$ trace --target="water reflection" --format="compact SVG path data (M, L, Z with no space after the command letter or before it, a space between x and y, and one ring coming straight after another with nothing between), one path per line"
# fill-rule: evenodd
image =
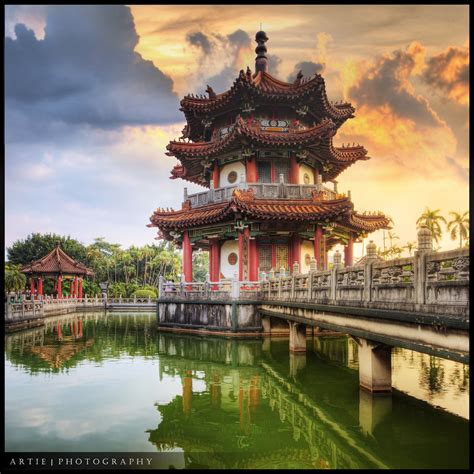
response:
M7 375L6 394L7 450L51 451L58 450L85 451L89 449L108 451L182 451L185 467L240 468L466 468L468 461L468 421L398 391L388 396L374 396L358 389L357 348L348 337L316 337L308 342L307 355L288 353L288 339L243 340L160 333L156 328L154 315L80 314L48 320L46 328L37 328L6 336ZM398 380L404 366L419 398L430 400L447 393L455 394L458 399L468 399L469 375L466 366L407 351L396 350L393 359ZM29 385L31 394L24 392Z

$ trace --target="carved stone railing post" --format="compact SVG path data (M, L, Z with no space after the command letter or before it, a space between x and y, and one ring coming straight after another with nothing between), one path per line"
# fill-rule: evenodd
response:
M335 264L331 270L330 279L330 286L329 297L332 304L336 304L336 297L337 277L338 265Z
M372 286L372 270L373 264L377 258L377 248L375 243L371 240L366 248L367 252L364 267L364 281L363 300L366 302L370 302L372 298L372 294L371 290Z
M234 276L232 280L232 299L239 299L240 293L240 282L239 282L237 273L234 273Z
M294 300L295 298L295 283L296 285L295 279L296 275L294 273L291 278L291 283L290 296L290 300Z
M414 262L413 267L414 277L413 281L414 281L415 307L419 311L421 305L426 304L426 254L432 252L432 233L426 225L422 225L417 235L418 239L418 250L414 252Z
M158 296L159 298L163 297L163 286L164 280L163 275L160 275L159 278L158 292Z
M282 280L282 276L280 272L280 275L278 279L278 299L281 299L281 292Z
M311 263L310 266L310 270L308 274L307 287L307 296L306 298L308 302L311 302L312 298L312 292L313 280L313 276L314 270L311 269Z

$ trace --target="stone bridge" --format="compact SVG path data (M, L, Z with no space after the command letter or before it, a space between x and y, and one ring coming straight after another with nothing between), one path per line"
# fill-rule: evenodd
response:
M357 342L359 350L361 386L371 391L391 391L391 347L403 347L466 363L469 363L469 248L436 253L431 248L431 239L419 234L418 250L413 257L382 261L376 258L375 246L369 248L363 264L343 268L337 260L332 269L324 271L313 270L306 274L300 273L297 263L293 269L293 274L256 282L243 282L236 279L216 282L183 282L177 286L160 282L160 296L158 300L158 323L162 329L225 333L232 335L253 334L266 335L289 334L289 350L303 355L306 350L306 335L308 330L328 329L350 335Z

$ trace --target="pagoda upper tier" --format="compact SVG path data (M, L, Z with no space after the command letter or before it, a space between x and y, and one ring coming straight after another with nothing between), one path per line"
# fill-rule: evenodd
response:
M265 71L260 70L253 73L248 67L246 73L242 70L230 89L222 94L216 94L209 85L207 89L208 97L202 96L187 95L181 102L181 109L184 113L187 121L183 136L192 140L200 140L203 136L206 125L210 119L233 112L251 112L259 107L286 106L300 116L319 123L325 119L331 119L338 129L348 118L352 118L355 110L353 106L348 102L336 104L329 102L326 92L325 82L322 76L316 73L312 78L304 79L301 72L293 83L288 83L278 80Z
M255 153L262 149L278 149L294 151L300 162L305 162L320 172L323 181L333 180L343 171L358 160L368 160L367 151L363 146L356 145L344 147L334 147L333 138L338 128L332 119L327 118L312 126L306 127L296 120L291 121L273 120L278 124L283 122L284 127L270 127L272 120L261 120L250 117L246 119L238 116L233 124L227 127L224 134L216 133L212 140L195 142L171 141L167 147L167 155L176 157L182 163L172 169L172 179L181 178L208 187L213 162L231 152L240 152L243 156ZM276 128L286 128L286 133L268 131Z

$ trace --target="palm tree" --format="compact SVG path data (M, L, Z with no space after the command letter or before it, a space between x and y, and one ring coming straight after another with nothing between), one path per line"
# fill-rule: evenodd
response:
M25 287L27 280L26 276L20 272L20 265L10 265L6 264L5 267L5 272L4 289L6 294L13 292L17 292L21 291Z
M393 241L399 239L399 238L394 232L388 231L388 236L390 243L390 247L393 247Z
M406 244L403 248L407 250L408 250L410 258L412 255L412 251L413 251L417 248L416 244L417 246L416 242L412 241L410 241L406 243Z
M431 210L426 206L425 210L416 222L418 228L425 224L431 232L433 240L438 243L442 236L442 232L440 222L446 224L446 220L443 216L439 215L440 209Z
M469 211L467 211L462 214L453 211L449 213L453 218L447 225L447 230L450 231L450 236L452 240L456 239L459 233L459 247L462 248L462 241L468 239L469 225Z

